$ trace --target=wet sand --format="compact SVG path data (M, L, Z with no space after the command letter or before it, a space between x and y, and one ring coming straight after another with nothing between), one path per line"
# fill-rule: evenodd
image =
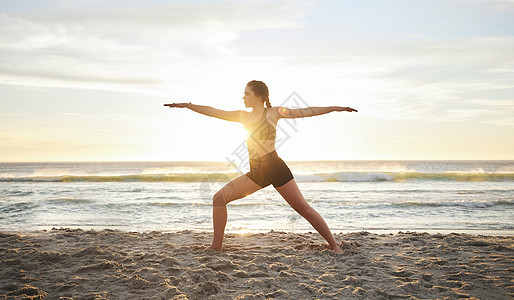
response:
M460 234L437 234L419 233L375 234L366 232L337 234L335 239L347 241L344 255L333 254L317 233L298 234L272 231L267 233L249 234L226 234L224 254L204 249L210 244L211 233L184 231L173 233L150 232L144 233L108 230L54 229L55 230L21 233L0 233L0 299L87 299L341 299L455 299L459 298L492 299L512 299L514 295L514 236L487 236Z

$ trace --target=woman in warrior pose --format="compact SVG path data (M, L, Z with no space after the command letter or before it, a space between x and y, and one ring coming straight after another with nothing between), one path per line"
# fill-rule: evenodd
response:
M225 111L206 106L197 105L189 103L182 103L164 104L170 107L186 108L205 115L229 121L242 123L248 132L247 142L250 164L250 172L236 178L227 184L213 196L213 223L214 235L210 249L222 252L225 226L227 221L227 204L234 200L242 198L272 184L290 206L309 222L325 239L333 251L337 254L344 252L336 241L324 219L306 202L289 168L277 154L275 148L276 126L278 120L282 118L299 118L320 115L335 111L357 112L357 110L347 107L332 106L328 107L311 107L296 109L290 109L283 107L272 107L269 101L269 92L267 86L261 81L252 80L246 85L243 98L245 107L252 108L251 112L241 110L233 111Z

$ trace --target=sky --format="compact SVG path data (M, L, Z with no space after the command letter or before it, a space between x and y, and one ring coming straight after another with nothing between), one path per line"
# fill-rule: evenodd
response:
M271 105L290 107L323 106L348 106L358 109L358 113L339 112L291 121L281 119L278 124L277 152L285 160L423 160L514 159L514 0L422 0L300 1L296 0L260 1L194 1L0 0L0 162L62 161L222 161L241 157L245 134L242 125L201 115L186 109L166 108L161 104L173 102L190 102L226 110L245 110L242 99L244 87L249 80L262 80L269 86Z

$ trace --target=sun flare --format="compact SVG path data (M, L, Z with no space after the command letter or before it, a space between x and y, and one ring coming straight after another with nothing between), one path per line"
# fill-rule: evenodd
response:
M240 127L238 130L238 134L237 136L244 140L246 140L248 138L249 134L248 130L245 128Z

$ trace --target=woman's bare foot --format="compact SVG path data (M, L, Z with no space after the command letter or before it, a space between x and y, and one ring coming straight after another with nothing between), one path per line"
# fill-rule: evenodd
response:
M223 248L221 247L216 247L212 245L207 248L205 249L208 250L213 250L219 252L223 252Z
M343 254L343 252L342 248L338 245L337 245L331 250L333 250L335 254Z

